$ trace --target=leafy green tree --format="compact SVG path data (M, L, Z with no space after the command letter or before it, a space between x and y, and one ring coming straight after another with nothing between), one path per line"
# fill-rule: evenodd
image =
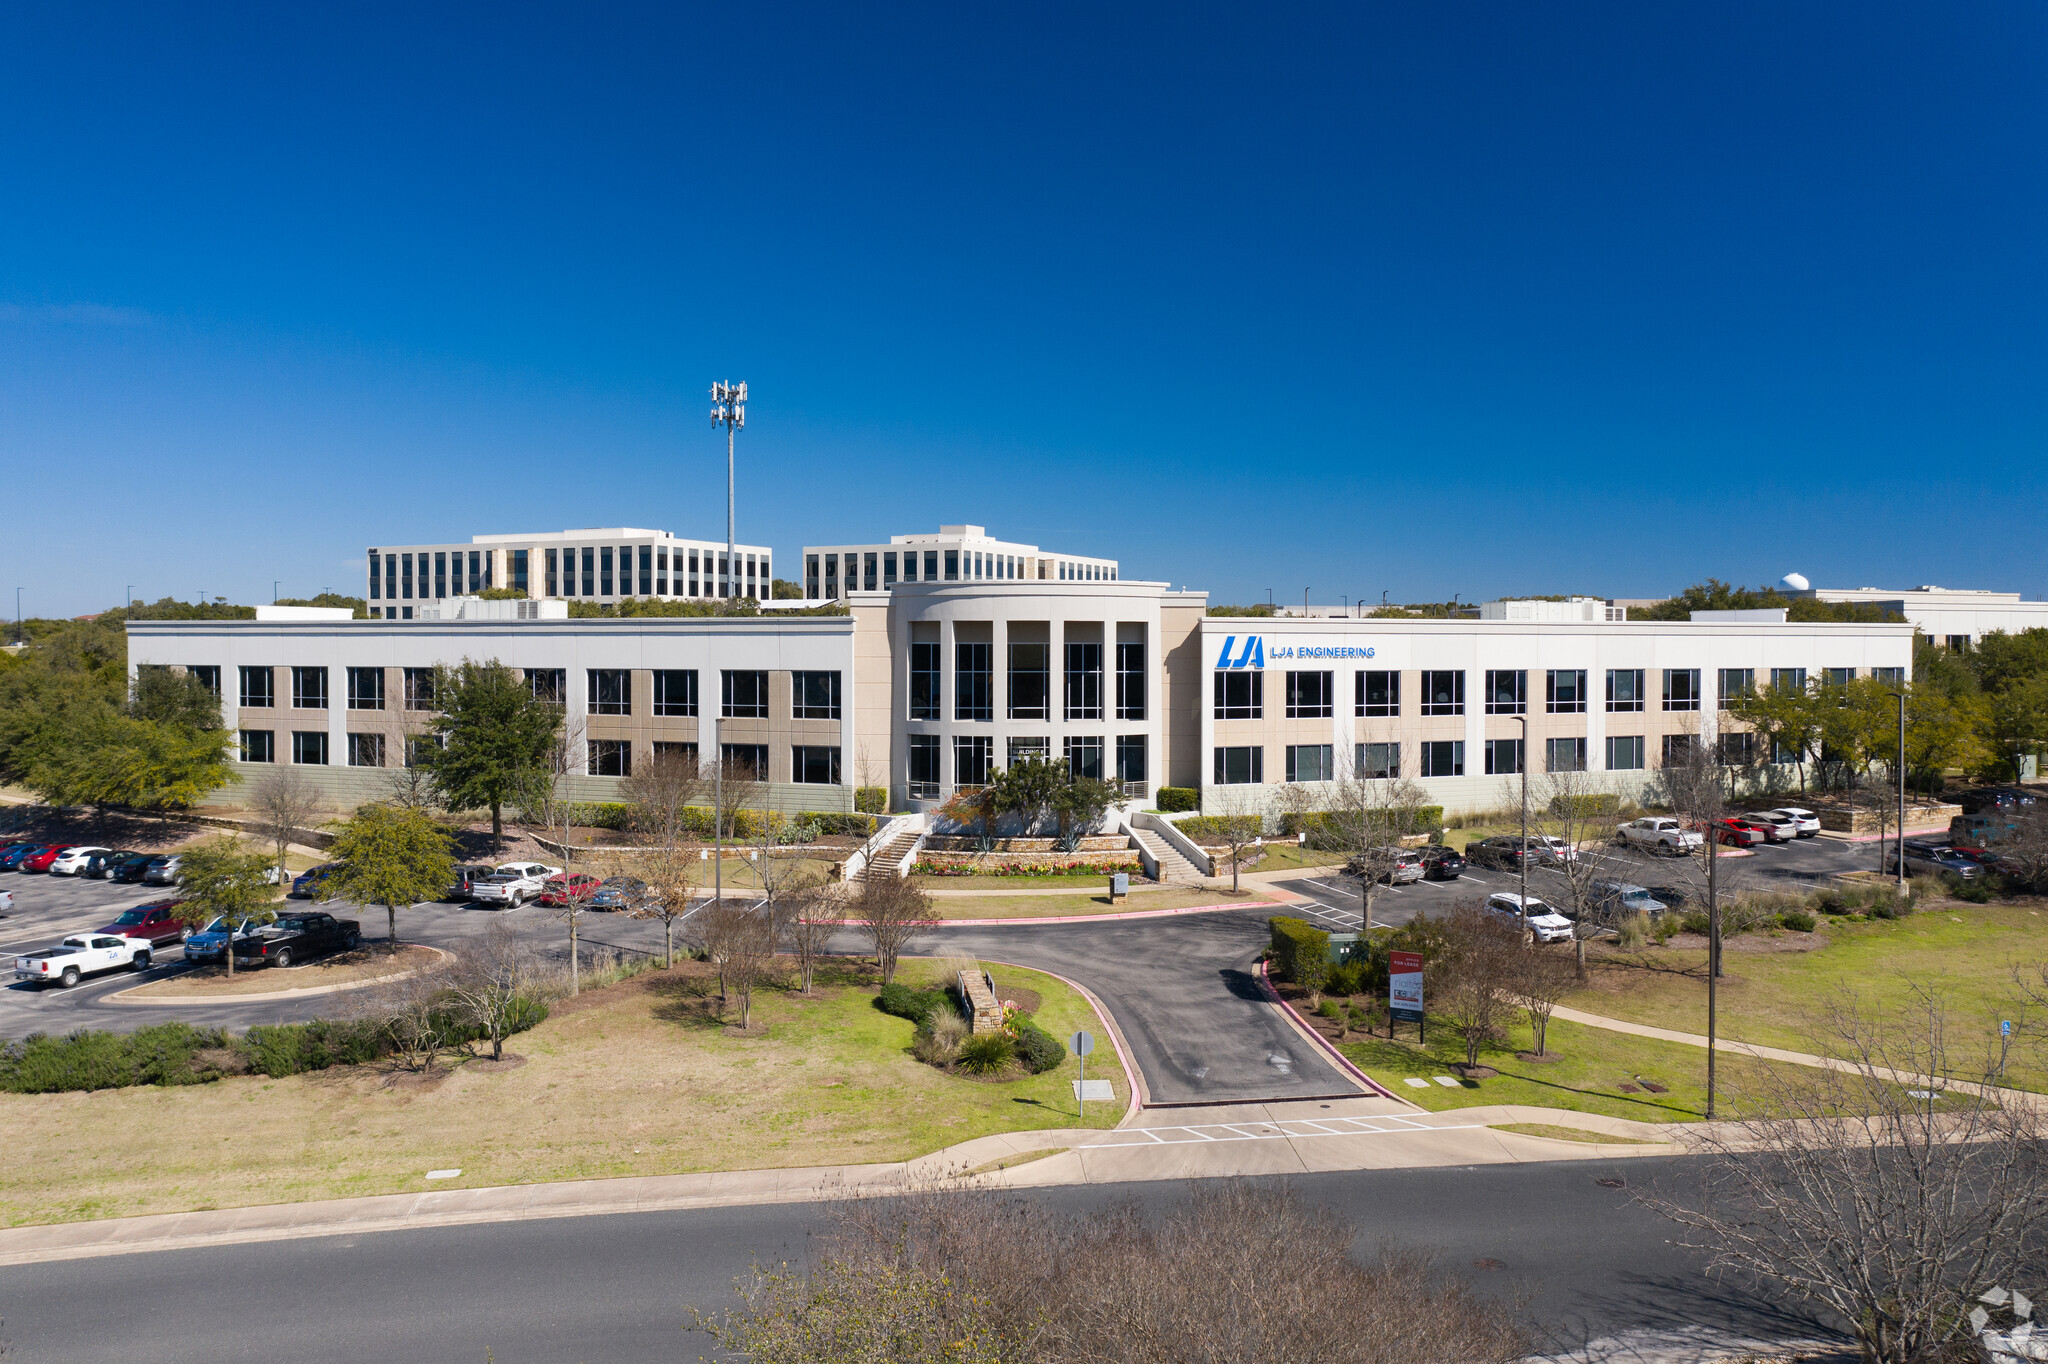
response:
M277 889L268 882L274 864L266 855L245 853L234 838L222 835L181 853L180 887L184 897L173 907L181 920L197 930L218 915L233 925L240 922L267 923L275 921ZM233 974L234 962L231 927L225 959L229 974Z
M1833 702L1822 702L1817 688L1804 689L1788 687L1761 686L1728 700L1727 713L1746 724L1762 738L1765 760L1772 761L1777 753L1789 753L1800 770L1801 792L1805 791L1806 765L1819 750L1823 735L1823 706Z
M1978 733L1985 747L1998 757L2003 767L2016 778L2026 756L2039 754L2048 743L2048 675L2014 683L1983 699Z
M223 727L220 704L212 689L195 674L160 666L146 666L139 669L130 698L128 714L138 719L196 730L218 730Z
M509 667L494 659L482 663L466 659L457 667L436 667L434 687L436 714L432 724L442 743L420 745L418 764L431 772L450 809L488 807L494 840L502 844L502 811L504 804L521 796L545 773L548 755L562 724L562 706L537 698Z
M396 908L438 898L450 883L454 870L453 843L448 833L424 813L383 805L363 806L337 835L331 849L338 866L321 884L320 897L386 907L390 942L396 944Z
M1975 696L1981 691L1981 685L1967 658L1937 644L1929 636L1915 632L1912 674L1915 690L1929 689L1957 699Z
M1017 814L1026 833L1034 831L1051 815L1069 778L1065 765L1038 754L1028 753L1019 757L1008 769L994 775L990 784L998 811Z
M2036 627L2012 635L2000 630L1986 633L1973 649L1961 658L1987 692L1999 692L2035 679L2048 678L2048 629Z

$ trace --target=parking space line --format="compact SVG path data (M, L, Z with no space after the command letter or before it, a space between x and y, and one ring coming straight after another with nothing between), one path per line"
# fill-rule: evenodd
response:
M1317 1120L1289 1119L1276 1124L1266 1124L1267 1131L1244 1133L1236 1125L1222 1124L1214 1125L1237 1134L1229 1137L1214 1137L1202 1134L1195 1127L1178 1127L1125 1129L1104 1135L1122 1137L1146 1136L1150 1142L1131 1140L1108 1140L1085 1144L1075 1149L1128 1149L1153 1146L1244 1141L1280 1140L1299 1138L1406 1134L1419 1131L1432 1132L1482 1129L1486 1124L1472 1123L1428 1125L1422 1124L1391 1130L1375 1128L1352 1130L1295 1130L1286 1124L1315 1124ZM1168 1137L1161 1133L1184 1135Z

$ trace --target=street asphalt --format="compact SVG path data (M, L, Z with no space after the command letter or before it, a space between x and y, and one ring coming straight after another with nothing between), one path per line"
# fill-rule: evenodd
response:
M503 1223L105 1257L0 1269L0 1314L10 1362L256 1364L427 1360L506 1364L636 1364L720 1357L707 1337L686 1332L691 1305L715 1310L733 1303L731 1282L755 1263L803 1262L812 1232L826 1228L828 1210L817 1204L787 1204ZM1633 1199L1642 1188L1685 1186L1696 1168L1684 1158L1307 1175L1289 1182L1303 1200L1329 1207L1356 1227L1359 1255L1387 1245L1432 1251L1441 1269L1515 1300L1545 1351L1580 1359L1621 1357L1595 1343L1634 1333L1724 1332L1773 1341L1818 1335L1814 1323L1704 1274L1698 1254L1671 1244L1676 1229ZM1151 1183L1051 1189L1018 1194L1082 1212L1129 1198L1154 1211L1185 1196L1180 1184Z

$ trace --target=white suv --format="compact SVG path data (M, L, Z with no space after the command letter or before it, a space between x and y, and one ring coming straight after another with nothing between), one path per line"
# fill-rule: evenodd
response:
M1766 816L1792 825L1798 838L1816 837L1821 829L1819 818L1815 812L1799 807L1781 807L1765 812Z
M1703 837L1700 833L1685 830L1677 819L1666 817L1643 817L1619 826L1614 839L1619 844L1675 855L1683 855L1703 846Z
M1554 908L1533 895L1525 899L1517 893L1507 892L1491 895L1485 903L1488 911L1521 926L1526 905L1526 926L1532 937L1539 943L1569 940L1573 934L1573 923Z
M548 877L559 874L560 868L537 863L515 862L498 865L493 874L472 882L470 899L476 903L516 908L541 893Z
M107 848L95 845L82 845L67 849L55 858L48 869L51 876L78 876L93 856L111 851Z

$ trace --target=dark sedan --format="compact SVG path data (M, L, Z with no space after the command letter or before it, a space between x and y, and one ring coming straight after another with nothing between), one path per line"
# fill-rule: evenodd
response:
M590 897L586 907L591 910L610 911L632 910L641 905L648 896L649 888L646 882L630 877L616 876L606 879Z
M116 864L111 864L106 878L120 883L141 883L157 855L146 853L138 853Z
M93 879L110 879L117 868L123 863L136 856L131 850L109 850L91 855L79 875Z
M1977 878L1983 870L1976 860L1956 853L1950 847L1908 839L1904 845L1906 875L1950 873L1966 880ZM1898 848L1886 849L1882 869L1887 873L1896 872L1899 859Z
M1445 881L1458 878L1466 867L1466 860L1458 851L1447 846L1429 845L1420 850L1425 880Z
M1470 864L1512 871L1520 871L1525 854L1533 868L1544 861L1543 849L1532 840L1525 853L1524 841L1519 835L1509 836L1496 836L1469 843L1464 850L1464 857Z

